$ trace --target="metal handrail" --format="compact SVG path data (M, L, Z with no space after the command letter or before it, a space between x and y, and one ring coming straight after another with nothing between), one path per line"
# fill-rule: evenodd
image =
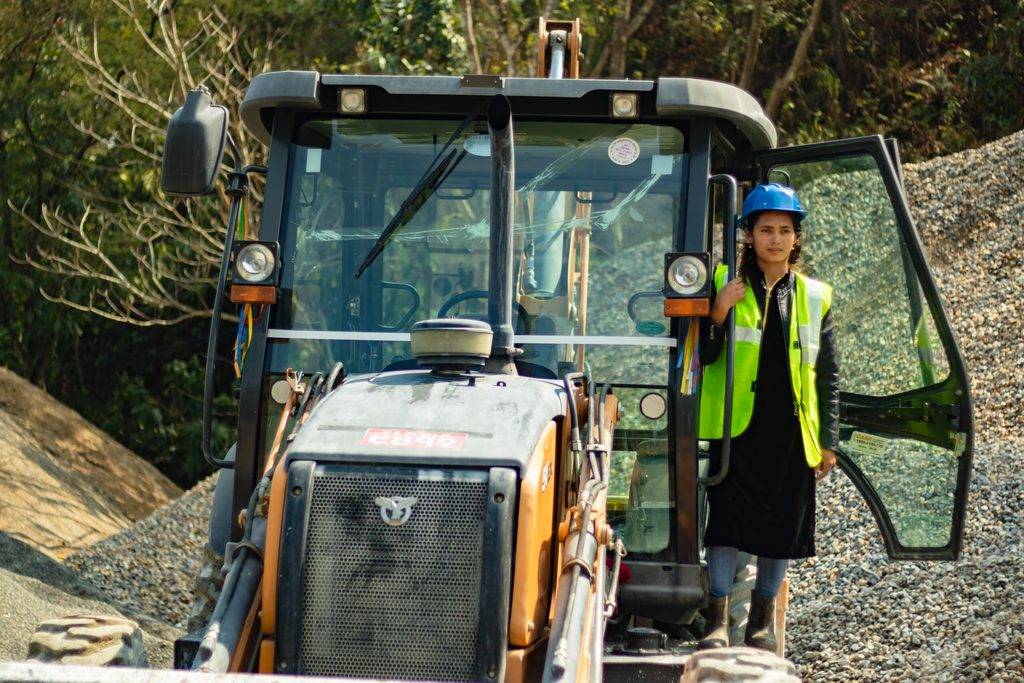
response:
M716 485L723 481L729 470L731 445L731 426L734 386L735 340L735 306L727 314L726 325L727 330L726 349L725 392L724 398L721 458L718 472L710 476L699 478L698 483L705 487ZM709 185L720 183L725 185L727 190L727 213L723 229L723 249L725 253L727 270L726 283L735 278L736 268L736 220L738 205L738 184L736 178L727 174L717 174L709 177Z

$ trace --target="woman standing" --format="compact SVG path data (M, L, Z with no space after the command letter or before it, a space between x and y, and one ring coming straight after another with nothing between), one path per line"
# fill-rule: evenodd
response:
M736 323L734 387L729 471L722 483L708 488L710 510L705 539L710 585L709 605L712 616L700 648L728 646L728 604L739 550L757 555L757 574L744 642L748 645L774 651L777 647L774 625L774 603L790 559L814 556L815 486L835 465L838 439L839 381L830 287L792 270L800 255L801 221L807 216L793 188L773 183L756 187L744 201L741 220L746 238L740 261L740 276L727 283L724 265L715 272L716 294L709 321L702 331L701 360L705 370L701 393L700 436L712 440L712 472L719 466L723 421L725 358L725 323L730 310L735 309Z

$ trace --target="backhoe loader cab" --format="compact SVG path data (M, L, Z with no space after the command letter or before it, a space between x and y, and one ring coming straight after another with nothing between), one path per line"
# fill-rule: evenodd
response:
M198 668L414 681L675 680L694 642L633 627L654 625L678 636L706 602L707 580L702 558L703 488L725 473L709 472L696 433L699 385L698 320L707 313L713 266L734 263L737 206L743 190L766 179L789 181L812 212L805 225L806 271L833 284L843 373L841 466L870 504L890 555L902 558L954 558L960 553L972 444L971 407L964 365L908 212L894 146L877 137L778 149L775 129L751 96L729 84L682 78L636 81L331 75L281 71L254 78L239 110L248 130L267 146L266 168L236 169L231 186L242 196L245 172L267 173L259 232L229 236L218 301L235 301L246 329L236 449L221 477L228 490L214 511L213 543L226 541L231 570L195 659L184 662Z

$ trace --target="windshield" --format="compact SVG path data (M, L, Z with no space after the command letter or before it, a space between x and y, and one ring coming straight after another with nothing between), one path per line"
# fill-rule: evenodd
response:
M290 367L313 373L343 361L349 374L415 366L408 338L409 328L421 319L453 316L487 319L490 146L485 122L470 123L451 143L452 161L424 196L417 196L383 251L358 279L355 272L459 125L459 120L313 119L299 126L292 144L281 245L282 261L281 299L271 323L269 369L274 374ZM634 123L514 122L515 165L514 288L513 322L524 363L537 376L555 376L582 367L597 381L664 386L668 380L668 349L674 344L661 310L664 253L672 251L672 236L679 220L685 168L683 131L676 127Z

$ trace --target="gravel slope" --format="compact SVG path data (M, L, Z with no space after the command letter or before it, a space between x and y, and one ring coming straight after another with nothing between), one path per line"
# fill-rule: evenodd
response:
M4 483L4 494L0 498L0 530L57 560L124 529L181 494L181 490L151 464L134 454L76 413L24 379L0 366L0 478Z
M116 602L141 610L165 620L179 629L184 629L191 606L193 577L198 573L202 560L202 549L206 539L216 475L209 477L185 494L134 525L66 559L65 565L78 572L83 579L100 588Z

